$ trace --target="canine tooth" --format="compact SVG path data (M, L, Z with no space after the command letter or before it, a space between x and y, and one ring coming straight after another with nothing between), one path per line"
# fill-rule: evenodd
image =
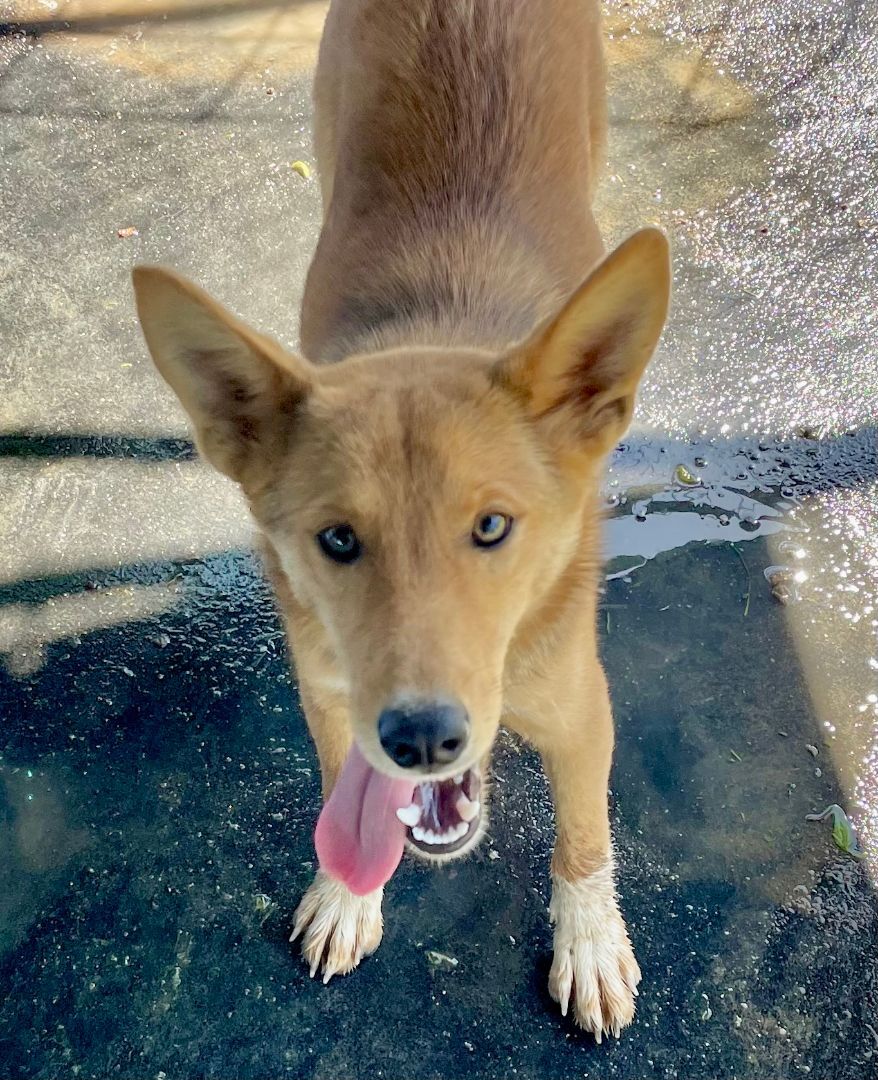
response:
M459 785L463 782L464 774L462 773L458 773L452 778L455 784Z
M467 797L465 793L461 792L456 802L455 807L458 814L465 823L473 821L477 816L480 810L480 804L479 800L472 801Z
M412 828L412 834L415 839L422 842L426 842L426 833L424 829L418 825L417 825Z
M417 804L413 803L409 806L397 809L396 815L403 824L411 828L417 826L421 817L421 808Z
M466 834L469 830L469 825L465 822L460 822L455 831L455 839L459 839Z

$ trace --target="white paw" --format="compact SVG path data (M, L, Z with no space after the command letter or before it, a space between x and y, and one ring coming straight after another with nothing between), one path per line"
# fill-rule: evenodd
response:
M369 955L376 950L382 937L383 921L381 911L383 888L363 896L355 895L340 882L318 871L314 881L305 894L296 912L291 942L302 936L302 953L309 965L311 978L322 969L324 985L336 974L347 974L355 968L363 957Z
M609 860L606 866L586 877L571 883L553 874L553 889L550 907L550 919L555 924L553 961L549 978L549 992L566 1016L572 999L574 1017L578 1025L592 1033L599 1043L604 1032L618 1036L621 1029L633 1020L637 988L641 975L615 895L612 864Z

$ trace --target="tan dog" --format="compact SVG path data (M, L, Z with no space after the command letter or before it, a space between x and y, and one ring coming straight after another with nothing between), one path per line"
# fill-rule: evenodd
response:
M260 527L295 657L305 712L319 754L326 803L315 834L321 869L298 910L295 928L313 973L347 973L380 942L382 888L407 846L435 859L450 859L474 847L485 821L484 768L501 721L538 747L551 783L558 818L550 915L556 925L550 994L597 1038L631 1021L639 973L614 892L607 795L614 731L605 679L597 654L595 619L601 560L598 486L605 456L630 423L636 389L665 321L669 290L668 249L661 232L640 231L605 260L589 203L603 151L604 101L599 14L591 0L336 0L329 12L316 79L316 138L326 218L302 306L304 360L248 328L190 283L165 269L135 270L138 310L151 355L189 413L204 457L243 487Z

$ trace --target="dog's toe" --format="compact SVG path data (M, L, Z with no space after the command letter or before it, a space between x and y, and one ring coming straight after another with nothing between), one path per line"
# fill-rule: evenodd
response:
M319 871L302 900L296 913L290 941L302 938L301 950L313 977L322 970L324 985L334 976L347 974L357 966L363 957L375 951L380 943L383 927L381 908L383 890L379 889L365 896L358 896L350 892L343 884Z

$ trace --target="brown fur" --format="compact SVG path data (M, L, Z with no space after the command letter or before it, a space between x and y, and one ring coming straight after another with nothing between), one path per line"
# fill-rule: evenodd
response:
M636 387L662 329L669 290L667 243L655 229L636 234L581 283L604 253L589 204L604 143L603 74L596 7L580 0L335 0L328 17L316 82L316 137L326 217L303 303L302 335L307 361L252 332L189 282L168 271L143 267L134 272L140 318L155 361L191 415L203 455L242 485L263 532L268 565L289 631L305 709L328 795L354 734L374 768L401 775L379 746L376 723L380 710L399 693L453 695L464 703L473 722L465 766L487 756L501 719L540 749L552 787L557 813L556 877L575 884L606 867L610 850L606 793L613 741L609 696L597 652L595 614L600 562L598 487L604 456L630 423ZM354 526L364 545L364 558L349 567L328 562L313 539L318 530L341 521ZM474 520L490 510L516 519L511 539L495 551L478 550L469 542ZM631 1018L631 996L604 988L604 1028L616 1029ZM576 1018L593 1028L593 1021L576 1000ZM637 970L632 956L620 968Z

